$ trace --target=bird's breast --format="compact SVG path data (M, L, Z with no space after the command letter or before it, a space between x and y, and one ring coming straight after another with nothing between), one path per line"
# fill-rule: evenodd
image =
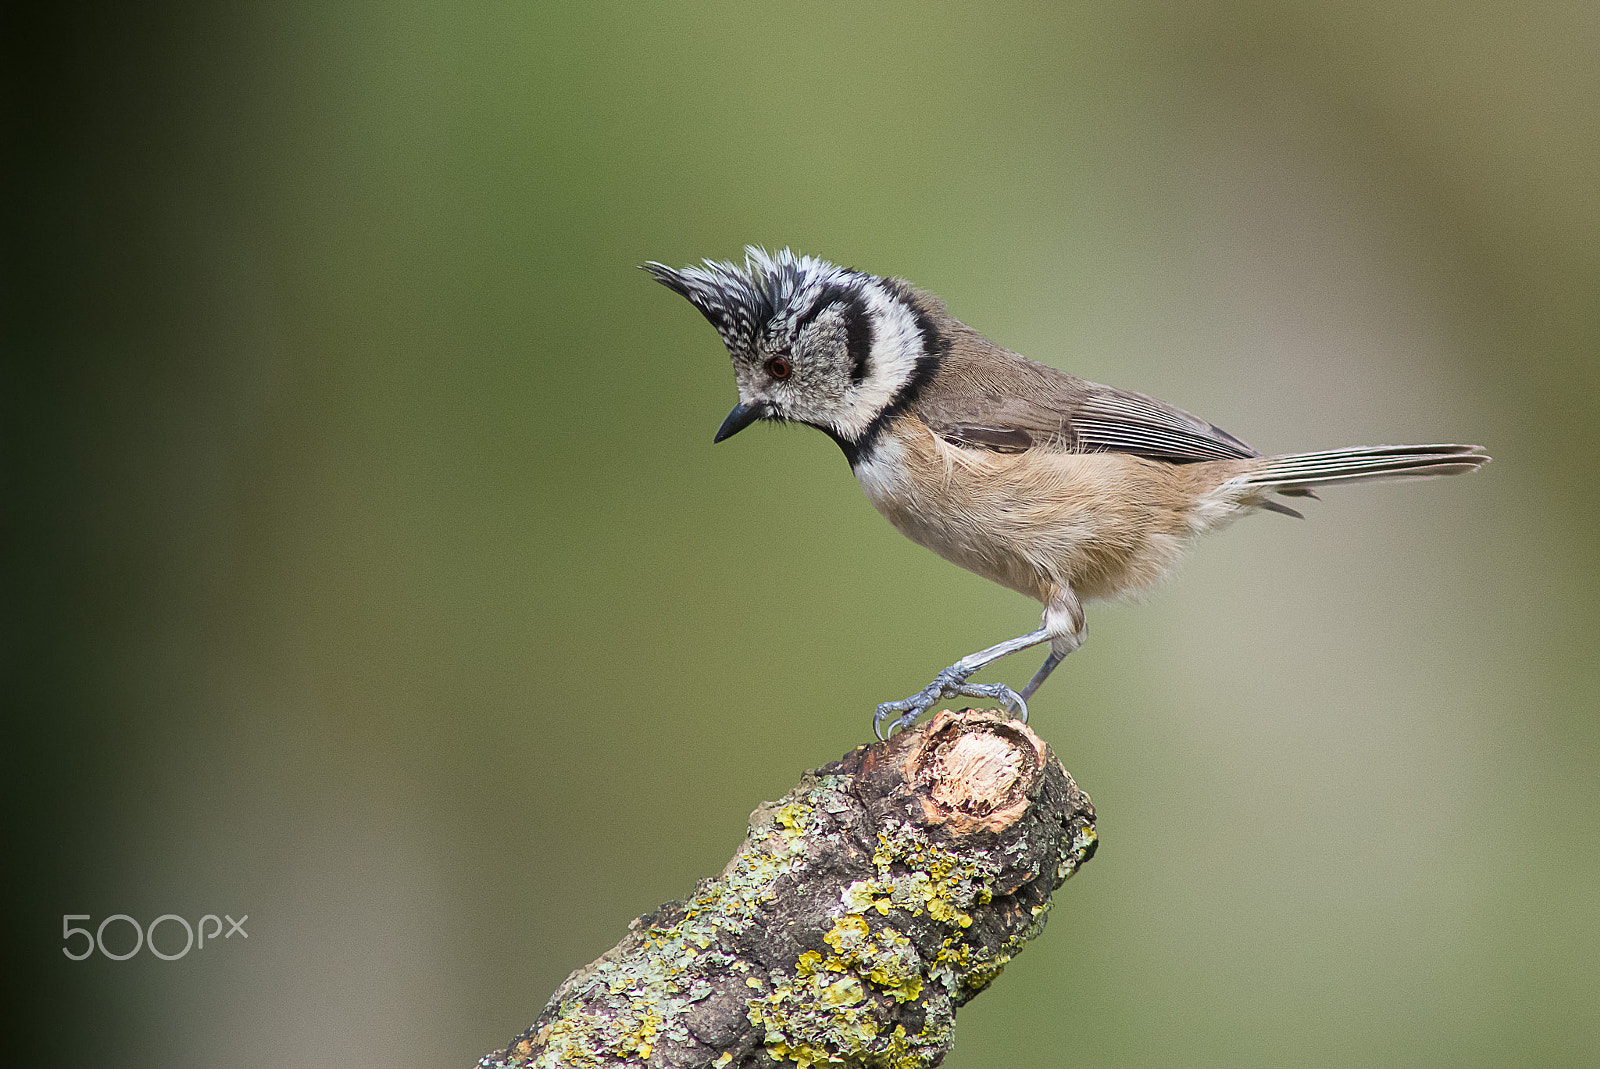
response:
M955 564L1038 600L1048 601L1056 587L1069 586L1084 598L1106 597L1147 586L1172 566L1193 532L1179 468L1122 454L1073 454L1033 450L1016 455L962 447L945 442L910 417L891 428L853 468L870 502L903 534Z
M1025 539L1011 526L998 521L1006 507L1003 495L974 486L970 473L945 465L925 428L920 436L901 432L884 434L853 470L870 502L902 534L953 563L1028 596L1046 601L1049 583L1025 550Z

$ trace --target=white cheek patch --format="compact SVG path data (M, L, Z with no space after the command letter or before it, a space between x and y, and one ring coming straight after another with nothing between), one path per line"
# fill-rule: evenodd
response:
M887 293L880 283L873 281L862 287L861 295L874 332L865 378L847 391L833 424L840 436L848 440L858 439L882 411L890 405L915 372L918 360L923 354L923 338L912 310Z

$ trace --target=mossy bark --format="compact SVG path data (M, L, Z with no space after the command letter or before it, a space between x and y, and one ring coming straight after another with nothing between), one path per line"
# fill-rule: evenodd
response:
M954 1011L988 986L1023 945L1042 931L1053 892L1095 852L1094 809L1050 750L1026 726L990 711L942 712L929 722L811 772L787 796L752 813L747 839L719 877L701 882L692 897L641 916L618 946L565 980L531 1028L479 1063L482 1069L642 1066L663 1067L867 1066L900 1069L938 1065L952 1045Z

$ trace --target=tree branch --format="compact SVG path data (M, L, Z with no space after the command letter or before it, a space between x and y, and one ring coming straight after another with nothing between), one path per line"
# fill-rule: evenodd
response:
M530 1029L478 1063L482 1069L643 1066L658 1067L880 1066L901 1069L938 1065L952 1045L954 1011L988 986L1023 945L1042 931L1053 891L1095 852L1094 809L1046 745L1025 726L990 710L943 711L929 722L811 772L785 797L752 813L747 839L719 877L701 881L693 897L639 917L617 947L567 978Z

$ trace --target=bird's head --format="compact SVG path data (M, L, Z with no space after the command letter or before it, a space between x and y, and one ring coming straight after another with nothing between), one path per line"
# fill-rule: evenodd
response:
M837 266L817 258L747 247L744 266L711 260L678 270L653 262L644 265L654 278L690 301L718 331L732 358L739 401L718 430L715 441L721 441L758 420L792 421L817 426L848 447L859 441L920 371L936 359L937 334L905 284Z

